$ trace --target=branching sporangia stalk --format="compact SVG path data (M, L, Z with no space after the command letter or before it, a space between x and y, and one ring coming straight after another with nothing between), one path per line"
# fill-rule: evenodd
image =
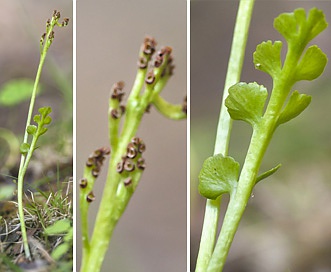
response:
M320 9L312 8L307 15L304 9L297 9L292 13L283 13L274 20L274 27L286 40L288 47L284 63L281 58L282 42L278 41L274 42L268 41L258 45L253 56L256 69L267 73L273 78L273 87L266 107L268 93L265 87L256 83L238 83L229 88L229 94L225 101L225 105L232 119L245 121L252 126L253 132L245 160L240 173L240 165L233 158L223 154L216 154L205 161L199 176L200 181L199 190L202 195L209 199L215 200L225 193L230 193L230 199L216 246L205 271L211 272L222 271L236 231L254 187L259 181L269 176L278 170L279 165L260 175L258 173L263 157L275 130L278 126L298 116L310 103L311 97L305 94L301 94L292 88L295 83L302 80L314 80L322 74L327 63L327 57L315 44L306 49L308 43L327 27L324 14Z
M152 57L155 51L156 42L152 37L146 37L139 53L138 70L135 81L126 105L121 104L124 94L124 82L118 82L112 87L109 102L109 136L110 148L101 148L94 151L88 158L84 171L84 176L80 181L80 206L82 226L83 253L81 271L100 271L114 228L125 209L138 184L145 166L145 161L142 155L146 148L142 139L135 135L144 114L149 111L150 105L154 105L166 117L177 120L186 118L186 98L182 105L174 105L161 98L160 94L173 72L173 60L171 55L172 49L169 47L165 47L158 51L154 59ZM88 210L90 203L94 200L93 187L106 155L111 154L107 177L92 236L90 240L88 229ZM123 124L120 131L120 122L123 118Z
M49 115L52 111L50 107L44 107L39 109L39 114L35 115L33 119L37 126L31 124L31 120L35 103L37 90L43 66L47 53L54 39L54 32L53 30L55 26L63 27L67 25L70 19L66 18L59 24L60 12L54 10L52 17L46 23L46 31L42 36L40 40L40 60L31 97L23 141L20 148L21 154L21 158L18 176L18 208L21 227L22 238L23 242L25 255L28 260L32 258L29 247L24 217L23 204L23 189L24 177L33 153L37 146L36 146L38 138L48 130L45 126L50 124L52 119ZM32 138L29 142L28 138L29 134Z

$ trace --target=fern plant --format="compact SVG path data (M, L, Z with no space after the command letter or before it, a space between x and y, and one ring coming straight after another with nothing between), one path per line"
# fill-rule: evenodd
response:
M47 20L46 25L46 32L41 36L40 43L40 60L31 96L24 135L23 141L20 146L21 158L19 169L17 184L18 184L17 192L18 200L18 207L21 229L23 243L25 255L28 260L32 259L29 246L25 223L23 205L23 187L25 174L28 168L29 163L36 148L38 149L37 142L40 137L47 132L48 128L47 127L52 121L50 114L52 110L51 107L43 107L38 110L39 114L37 114L32 118L35 124L31 124L32 115L33 115L35 101L39 82L45 59L48 51L54 39L54 29L56 26L61 27L67 26L70 19L66 18L61 22L59 22L61 16L59 11L54 10L51 19Z
M295 118L310 104L311 96L293 90L293 85L297 82L303 80L313 80L321 75L327 63L327 57L316 45L308 46L311 41L327 27L323 11L313 8L308 13L303 9L297 9L293 12L279 15L274 21L274 27L285 39L287 43L287 50L285 60L281 56L283 43L279 41L267 41L258 45L253 56L255 68L270 75L273 81L273 87L269 94L265 87L255 82L249 83L239 82L244 50L254 1L241 1L239 8L230 59L222 106L214 155L205 161L199 175L199 192L207 198L206 210L196 271L222 271L235 234L254 187L257 183L279 170L280 164L263 173L259 173L260 166L266 150L276 129L281 125ZM251 125L253 131L245 160L242 166L233 158L228 155L228 147L232 120L242 120ZM230 199L219 236L216 241L221 199L223 194L230 194Z

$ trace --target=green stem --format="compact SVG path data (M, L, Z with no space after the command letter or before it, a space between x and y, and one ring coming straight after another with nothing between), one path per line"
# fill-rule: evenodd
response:
M201 239L198 258L197 260L196 271L199 272L204 272L207 268L214 249L215 241L216 241L217 229L219 218L220 211L221 197L220 197L215 200L207 200L204 219L203 226L203 230L201 235Z
M87 197L89 193L93 190L94 183L96 178L92 175L91 170L87 165L84 170L84 179L85 177L87 183L86 188L82 189L81 187L80 196L80 201L81 223L82 235L83 247L83 251L82 249L83 256L87 256L89 252L90 248L89 236L88 227L88 214L89 204L91 204L87 201Z
M171 119L178 120L186 118L187 115L186 114L183 110L183 106L181 105L175 105L170 103L165 100L159 95L155 95L153 99L153 104L159 112L166 116L167 118Z
M243 64L248 33L251 18L254 4L254 0L241 0L239 5L230 56L228 64L228 69L224 88L220 114L215 144L214 154L222 153L223 155L227 155L232 123L231 119L224 105L225 99L228 95L228 88L238 82L239 82ZM196 268L196 272L203 272L207 270L208 264L213 252L216 238L220 205L221 199L216 200L207 200L199 251Z
M135 81L132 88L130 95L131 100L132 99L136 99L139 97L141 90L143 86L147 71L147 68L143 69L138 69L136 76Z
M127 145L135 134L142 118L134 114L130 114L130 110L128 110L126 130L121 134L121 140L115 153L112 154L108 169L109 169L106 183L97 216L93 234L91 240L88 256L83 257L81 271L100 271L104 257L108 248L113 231L121 215L118 205L126 205L128 200L125 200L120 203L115 201L118 184L121 178L120 174L116 170L116 164L120 161L122 156L126 153L126 149ZM121 208L122 213L125 210ZM142 115L144 111L139 113Z
M120 110L120 102L116 99L109 98L109 110L108 115L109 115L108 119L109 137L110 147L111 145L112 152L116 152L118 146L119 138L119 132L120 118L116 119L112 118L110 118L111 112L113 110Z
M31 256L29 247L28 242L25 223L24 217L23 204L23 185L25 173L29 163L31 157L34 150L31 145L29 152L31 155L27 156L21 155L21 159L20 164L18 178L18 209L21 226L22 239L26 258L31 260ZM36 97L37 88L39 83L42 70L45 59L46 58L47 50L46 45L41 54L38 68L31 97L30 103L25 130L23 141L23 143L27 143L28 137L27 128L30 124L33 112L34 105Z
M222 228L214 251L208 266L208 272L215 272L222 271L231 245L239 224L241 218L252 192L263 156L268 145L274 129L275 122L273 121L258 129L254 130L249 148L238 184L237 190L232 193L222 226Z
M225 100L228 95L228 89L233 85L239 82L245 55L245 50L248 36L249 28L253 10L255 0L241 0L239 6L235 26L233 39L231 49L224 89L217 131L215 143L214 154L222 153L224 156L227 155L231 129L232 127L232 121L229 115L225 106Z

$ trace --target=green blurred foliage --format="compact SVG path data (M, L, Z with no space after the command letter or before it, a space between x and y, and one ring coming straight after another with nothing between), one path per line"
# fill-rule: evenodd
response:
M1 86L0 91L0 106L15 106L25 101L30 99L34 85L34 80L25 78L18 78L20 79L15 79L7 81L5 84ZM37 88L37 94L40 90L40 88Z

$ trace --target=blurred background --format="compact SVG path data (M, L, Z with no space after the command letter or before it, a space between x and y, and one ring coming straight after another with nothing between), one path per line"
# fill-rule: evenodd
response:
M300 92L312 95L312 103L300 116L280 127L276 132L262 164L261 172L283 163L278 172L256 187L250 200L229 255L225 271L259 272L300 271L318 272L331 271L331 207L330 159L331 155L331 144L330 140L331 128L329 119L331 98L330 76L331 68L329 63L321 77L311 83L307 81L296 84L294 88ZM194 271L206 201L197 193L198 175L204 160L213 154L213 150L221 100L236 14L239 1L191 1L191 161L191 271ZM272 83L268 75L254 69L252 55L257 44L267 40L284 40L273 27L273 19L283 12L291 12L300 6L308 10L315 6L325 11L327 21L331 22L331 5L329 1L256 1L252 19L241 81L251 82L255 81L271 89ZM229 154L242 164L249 144L251 130L247 123L236 121L233 127ZM330 27L313 40L330 58L331 54L331 31ZM223 210L227 201L226 196L222 204Z
M181 103L186 93L186 1L101 1L96 2L79 0L77 4L77 146L77 179L82 177L84 166L88 156L94 150L102 146L108 146L108 123L107 118L110 89L113 84L121 80L125 82L125 101L133 84L137 70L138 52L145 36L149 35L154 37L158 43L157 49L168 44L173 48L174 63L176 67L173 76L162 93L163 97L173 103ZM102 271L146 271L186 271L187 216L186 177L186 120L176 121L167 119L152 108L150 114L144 115L138 134L144 141L147 149L144 155L147 166L138 187L114 232ZM97 198L90 206L90 230L92 231L106 176L108 162L106 162L95 184L94 192ZM78 270L81 258L80 221L78 216L77 223L77 256Z
M72 176L72 55L72 4L65 0L53 1L38 1L34 0L24 1L3 0L0 4L0 123L0 182L1 190L8 185L13 185L11 176L17 176L18 167L20 156L18 149L23 137L30 100L30 96L38 67L40 54L40 37L46 30L46 22L52 15L54 9L60 10L62 19L67 17L71 20L68 26L62 29L55 27L55 38L47 55L40 82L39 94L36 100L34 115L38 112L38 107L51 106L53 111L50 115L53 120L45 137L39 139L38 144L41 148L36 150L26 177L27 182L40 182L35 187L50 180L55 180L59 173L60 177Z

